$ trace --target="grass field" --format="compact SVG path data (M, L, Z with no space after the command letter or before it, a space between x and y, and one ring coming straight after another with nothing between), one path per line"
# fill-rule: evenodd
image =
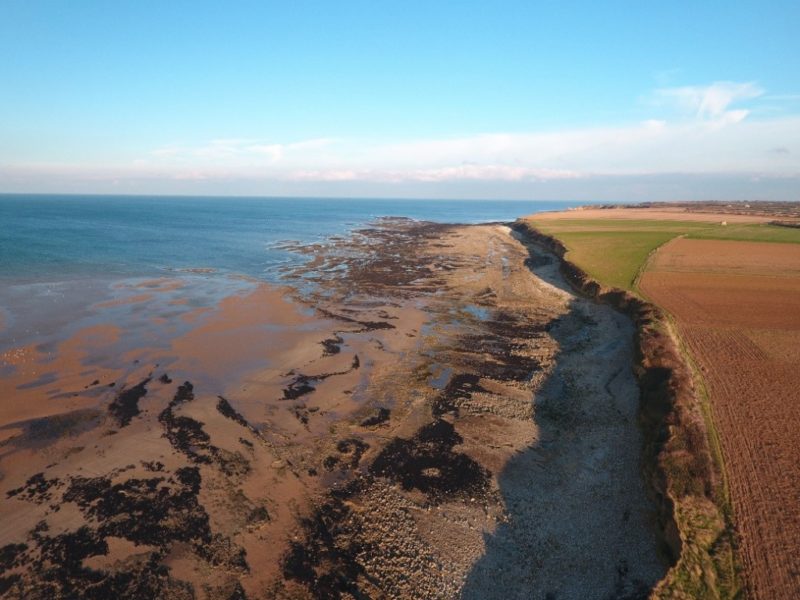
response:
M719 226L691 232L687 237L695 239L706 239L763 242L790 243L800 243L800 228L793 228L776 226L765 224L737 224L724 227Z
M709 229L708 223L672 221L593 219L583 220L543 220L529 219L537 229L561 240L568 249L567 259L582 268L593 277L604 284L630 290L634 288L637 275L650 253L656 248L677 236Z
M528 222L544 233L554 236L563 242L569 251L566 258L583 269L593 277L604 284L628 290L635 290L636 279L651 252L671 239L682 235L695 239L706 239L800 243L800 230L763 224L740 224L724 226L718 223L683 221L615 219L543 219L529 218Z

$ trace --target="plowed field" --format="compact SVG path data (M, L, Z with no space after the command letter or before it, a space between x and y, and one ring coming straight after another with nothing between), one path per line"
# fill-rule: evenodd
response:
M644 294L674 315L680 332L704 376L710 396L713 417L721 439L736 524L740 539L744 578L751 596L758 599L800 598L800 402L800 246L791 244L679 239L671 241L659 250L639 283Z

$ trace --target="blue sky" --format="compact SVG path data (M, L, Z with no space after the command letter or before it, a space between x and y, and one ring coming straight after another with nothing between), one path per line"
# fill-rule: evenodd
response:
M800 198L800 3L794 2L231 2L60 2L1 0L0 17L0 192L84 192L606 199Z

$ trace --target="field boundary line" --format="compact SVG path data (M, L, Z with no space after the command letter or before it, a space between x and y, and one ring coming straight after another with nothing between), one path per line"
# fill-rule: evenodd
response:
M672 336L676 341L683 357L686 361L692 373L695 384L695 388L698 392L698 398L706 423L708 436L715 462L719 465L722 478L722 490L727 509L732 511L728 474L719 432L714 422L713 415L713 410L710 400L709 386L697 361L693 356L686 341L681 334L673 315L664 309L667 319L667 326Z
M714 422L708 383L702 373L696 360L692 354L685 339L681 335L674 316L667 310L661 307L666 318L665 323L672 337L676 341L682 356L691 370L697 392L697 396L705 422L711 450L714 461L718 466L722 477L722 490L725 501L725 509L733 515L730 495L729 478L727 470L719 432ZM638 286L641 278L647 270L654 259L657 252L667 244L682 238L691 239L688 232L676 236L654 248L649 254L637 273L634 283L635 292L651 303L652 299Z
M646 294L640 289L639 284L642 276L650 265L656 254L661 248L677 239L687 237L688 234L684 233L675 236L658 245L650 251L644 261L637 270L637 272L632 283L632 290L647 300L650 301Z
M657 252L670 243L678 239L707 239L705 238L692 238L692 235L698 232L709 231L714 229L714 227L708 227L692 231L688 231L684 233L678 234L653 248L640 266L632 283L632 290L646 300L651 301L649 297L643 292L639 286L641 278L649 267Z

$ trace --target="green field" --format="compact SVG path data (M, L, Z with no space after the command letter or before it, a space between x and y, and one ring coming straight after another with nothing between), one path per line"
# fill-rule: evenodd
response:
M736 224L724 227L718 226L694 232L687 236L691 238L702 239L730 240L786 243L800 243L800 228L793 228L776 226L765 224Z
M709 224L676 221L589 219L541 220L529 219L530 223L539 230L560 240L568 249L567 259L582 268L594 278L604 284L633 291L638 272L651 252L674 237L709 228Z
M594 278L603 284L634 291L637 277L651 252L674 237L685 235L690 238L705 239L800 243L800 230L763 224L723 225L716 223L681 221L594 219L538 220L534 218L527 220L537 229L562 241L568 250L567 259L582 268Z

